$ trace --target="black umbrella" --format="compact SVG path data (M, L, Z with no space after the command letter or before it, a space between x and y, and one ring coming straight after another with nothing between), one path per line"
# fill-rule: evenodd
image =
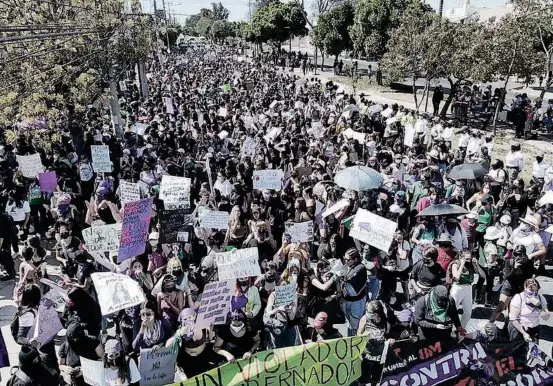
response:
M489 165L485 164L475 163L473 164L466 164L458 165L452 168L449 174L449 178L456 180L464 179L469 180L473 180L481 176L488 174L489 169Z
M436 204L438 205L433 205L423 210L418 216L435 216L456 215L461 215L469 213L466 209L460 206L452 204Z

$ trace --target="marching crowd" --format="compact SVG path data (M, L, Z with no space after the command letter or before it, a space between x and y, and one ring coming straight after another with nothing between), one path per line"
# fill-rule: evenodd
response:
M359 384L378 384L382 373L382 362L370 360L383 345L403 340L490 339L539 343L541 322L550 316L537 276L545 275L553 213L553 170L541 155L527 160L516 142L504 160L494 158L493 139L485 133L394 105L374 104L367 95L352 96L333 84L278 71L271 63L243 57L228 49L213 47L168 55L163 61L152 60L148 66L148 98L141 98L136 84L121 90L120 106L125 127L121 138L115 134L103 109L89 108L83 118L84 136L79 140L66 128L57 127L55 136L50 132L21 131L13 141L4 140L0 171L2 187L0 225L2 280L15 282L13 297L18 309L10 328L14 339L21 347L18 366L8 385L86 385L79 358L103 362L105 383L109 385L139 385L142 377L137 360L141 350L170 348L177 353L176 365L189 379L225 363L250 357L259 351L343 337L337 326L346 323L348 336L365 336L367 346ZM94 253L82 237L88 228L121 223L125 217L122 182L138 185L141 199L153 198L144 252L121 261L115 251ZM206 285L218 281L217 254L247 248L256 248L260 275L233 278L233 292L224 323L206 328L194 328ZM145 302L110 314L103 312L93 274L109 270L132 278L143 291ZM68 295L58 314L66 339L38 343L36 333L40 302L52 289L51 279ZM160 198L163 176L188 177L190 184L185 203L176 209ZM18 159L38 153L45 172L56 171L55 189L45 192L38 177L23 176ZM184 209L180 230L187 236L170 239L161 219L167 212ZM199 220L204 210L229 213L226 229L205 229ZM254 189L258 171L280 170L281 189ZM108 145L112 172L95 171L93 145ZM490 309L489 324L466 332L474 307ZM291 303L278 307L275 287L295 283L296 295ZM288 224L311 222L309 240L290 235ZM369 215L380 224L395 223L390 233L383 232L363 216ZM531 180L521 178L525 162L533 163ZM61 277L51 276L55 265L61 268ZM112 296L128 297L121 287Z

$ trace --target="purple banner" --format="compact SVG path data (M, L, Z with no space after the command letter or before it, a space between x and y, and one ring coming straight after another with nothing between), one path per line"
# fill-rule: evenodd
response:
M44 192L51 193L55 191L57 186L57 179L56 172L54 171L49 171L51 172L40 173L39 176L39 180L40 188L41 192Z
M126 203L124 207L120 247L117 261L120 262L144 253L149 231L149 226L152 213L152 198L140 200Z
M10 367L9 355L8 352L7 347L2 334L2 332L0 329L0 368L9 367Z

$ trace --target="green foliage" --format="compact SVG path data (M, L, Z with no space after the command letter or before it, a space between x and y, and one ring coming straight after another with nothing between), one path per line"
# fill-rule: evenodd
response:
M192 15L186 19L183 32L187 34L198 36L211 37L215 39L223 38L229 36L230 30L227 20L230 12L220 3L212 3L212 9L202 8L198 14ZM214 30L213 28L215 23L217 23Z
M278 2L271 2L256 11L252 18L251 30L253 35L253 40L264 42L269 42L278 45L294 36L305 36L307 32L306 25L306 21L300 7L295 4L290 3L286 4Z
M327 55L338 56L341 52L353 49L353 44L349 32L349 28L353 25L354 19L354 8L350 1L346 1L320 16L317 24L313 31L313 44L321 48Z

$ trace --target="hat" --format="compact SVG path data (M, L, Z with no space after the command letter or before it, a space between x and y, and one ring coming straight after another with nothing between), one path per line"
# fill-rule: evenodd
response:
M536 229L538 229L541 223L541 217L539 214L528 211L525 217L524 218L520 218L520 222L521 221L530 225Z
M157 232L151 232L149 235L148 240L158 240L159 238L159 233Z
M313 327L316 328L323 328L325 324L326 324L328 319L328 315L324 312L319 312L316 316L313 322Z
M499 220L501 224L505 225L509 225L510 224L512 220L510 216L508 214L504 214L506 215L501 216L500 220Z
M104 351L106 355L110 356L115 354L119 354L121 351L121 345L119 341L115 339L111 339L106 342L106 343L104 347Z
M451 243L453 242L451 237L449 234L445 233L441 233L439 237L435 241L435 242L440 243Z
M466 215L466 218L471 219L478 219L479 217L478 213L474 212L471 212Z
M184 308L181 312L178 317L178 322L180 323L186 318L190 316L194 316L195 318L196 314L195 311L191 308Z
M428 154L431 158L437 159L439 158L439 154L437 150L436 149L432 149Z
M494 226L491 226L487 228L486 227L486 231L484 237L485 240L496 240L500 238L501 237L501 233L499 229L498 228Z
M295 258L294 258L292 259L291 259L288 265L289 268L295 267L299 268L301 267L299 259Z
M39 358L39 355L38 350L28 345L23 345L19 353L18 357L19 363L21 367L25 367L33 364L34 361Z

